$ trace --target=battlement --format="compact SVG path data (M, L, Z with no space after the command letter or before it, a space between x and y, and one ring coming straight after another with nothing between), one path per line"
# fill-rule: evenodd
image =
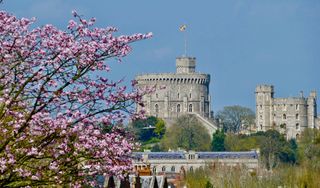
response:
M256 88L255 92L258 93L260 92L265 93L274 93L274 86L272 85L258 85Z
M161 73L159 74L149 74L139 75L135 78L138 82L140 84L149 84L153 82L166 82L166 84L195 84L208 85L210 82L210 75L206 74L192 73L194 74L186 74L166 73Z

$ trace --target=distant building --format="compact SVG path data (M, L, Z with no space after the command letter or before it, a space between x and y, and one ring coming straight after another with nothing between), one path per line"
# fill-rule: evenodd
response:
M256 121L257 131L265 131L271 129L277 130L281 133L285 133L288 139L293 138L297 138L305 128L317 128L318 126L319 119L317 119L317 105L316 103L317 95L315 91L312 91L308 97L304 97L302 91L299 97L278 98L274 98L274 87L271 85L258 85L255 92L256 96Z
M174 173L179 174L194 170L199 168L203 168L209 165L222 165L231 167L240 166L244 166L249 169L258 169L258 155L256 151L236 152L197 152L191 151L187 152L183 151L179 151L177 152L133 152L134 160L134 165L136 169L142 168L149 165L152 170L154 174L167 174Z
M170 123L180 116L187 114L194 114L208 130L210 135L214 132L217 128L213 121L213 113L211 109L211 98L209 93L210 75L196 72L196 59L192 57L178 57L176 60L176 73L167 73L149 74L139 75L135 78L138 83L136 87L142 88L156 86L156 92L150 95L143 96L144 109L147 115L161 118ZM143 110L141 106L137 106L137 111ZM164 89L160 89L164 86Z

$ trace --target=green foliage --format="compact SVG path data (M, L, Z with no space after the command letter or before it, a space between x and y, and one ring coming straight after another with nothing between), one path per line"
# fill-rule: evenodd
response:
M188 172L186 175L186 183L187 187L202 188L213 188L213 186L210 181L210 177L209 179L210 174L208 170L200 168L192 172Z
M177 119L177 120L172 126L168 128L161 142L161 147L165 150L182 148L186 150L205 151L211 150L210 149L210 136L207 131L197 119L193 116L182 116Z
M225 147L224 144L226 135L224 134L223 130L217 130L213 135L211 146L211 150L214 151L225 151Z
M142 119L132 122L131 127L133 129L134 135L136 135L137 140L143 143L144 144L154 143L154 141L157 141L158 142L163 136L166 129L165 127L165 123L162 119L154 117L155 116L151 116L146 119Z
M228 106L224 107L222 111L218 111L217 114L217 118L221 120L222 125L225 132L231 132L236 133L240 131L245 128L247 128L254 124L255 118L255 113L249 108L244 107L236 105L234 106Z
M318 188L320 184L320 173L319 169L315 169L309 164L298 166L284 165L279 168L274 169L272 172L264 171L264 170L249 172L247 168L241 167L234 167L234 168L223 166L218 166L214 168L209 168L197 170L193 173L188 173L186 177L186 182L189 187L205 188L206 187L225 188L229 187L236 188L258 188L263 187L263 188L286 187L299 187Z
M165 131L166 129L164 120L158 118L157 121L156 125L155 123L155 128L154 133L159 137L157 138L162 138L162 137L165 133Z

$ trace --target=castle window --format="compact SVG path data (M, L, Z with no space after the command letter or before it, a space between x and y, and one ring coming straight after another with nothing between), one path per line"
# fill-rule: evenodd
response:
M286 114L283 114L283 119L286 119L287 118Z
M156 94L156 98L158 98L158 94Z
M153 173L156 173L156 167L154 165L153 169Z
M295 106L296 111L297 110L299 110L299 105L297 103Z
M260 130L262 130L262 124L260 124Z
M178 100L180 97L179 92L177 95Z
M262 109L262 105L260 105L260 109Z
M159 108L158 104L155 104L155 112L158 113L159 113Z
M190 170L190 172L193 172L193 167L191 165Z
M166 167L164 165L162 168L162 172L165 172L166 171Z
M189 106L188 111L191 112L194 110L191 108L193 108L192 104L189 104Z
M286 105L284 103L283 108L283 110L286 111Z
M171 172L175 172L175 166L172 166L171 168Z
M179 114L180 110L180 104L178 104L177 107L177 111Z
M299 114L295 114L297 115L295 116L298 121L299 118Z
M189 96L191 100L192 95L191 92L189 95Z
M299 127L299 123L296 123L296 130L299 130L300 126Z

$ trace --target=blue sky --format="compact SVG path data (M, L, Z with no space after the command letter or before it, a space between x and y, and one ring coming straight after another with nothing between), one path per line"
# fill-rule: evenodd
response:
M111 26L119 27L119 34L130 34L140 32L154 32L153 39L138 42L133 45L134 50L121 64L113 63L111 77L117 80L124 77L128 81L133 79L136 74L156 72L175 72L175 58L182 55L184 51L183 42L183 35L178 29L181 24L187 24L188 54L197 58L197 71L211 74L210 92L213 98L213 110L217 111L228 105L240 105L249 107L254 110L255 102L254 90L256 85L264 83L275 85L275 97L298 96L301 89L307 96L312 89L320 93L320 0L270 0L266 1L250 0L203 0L199 1L189 0L164 0L160 1L140 0L119 0L115 1L105 0L6 0L0 6L2 10L6 10L19 17L37 17L37 25L52 23L62 29L66 28L68 20L72 18L71 11L76 10L87 18L96 17L98 27Z

